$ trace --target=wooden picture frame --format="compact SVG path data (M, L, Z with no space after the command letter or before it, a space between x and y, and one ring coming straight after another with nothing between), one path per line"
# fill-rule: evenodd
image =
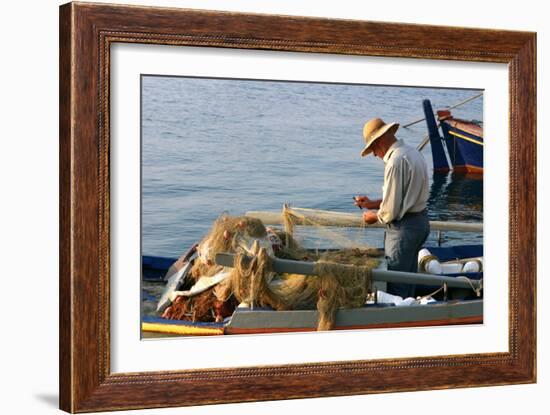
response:
M60 408L69 412L83 412L328 396L526 383L536 382L536 33L280 16L98 4L70 3L60 7ZM110 277L109 94L110 46L116 42L304 52L505 63L509 65L510 146L509 327L509 352L429 357L319 363L312 362L277 366L136 373L111 373L109 322ZM216 393L221 380L227 393L222 396Z

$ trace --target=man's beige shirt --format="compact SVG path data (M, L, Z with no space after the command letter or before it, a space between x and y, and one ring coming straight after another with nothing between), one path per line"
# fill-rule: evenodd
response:
M429 186L427 165L423 157L418 150L406 145L402 140L398 140L390 147L384 156L383 160L385 164L384 175L384 182L382 190L382 201L378 213L378 218L380 222L387 224L395 220L399 220L408 212L420 212L426 208L429 195Z

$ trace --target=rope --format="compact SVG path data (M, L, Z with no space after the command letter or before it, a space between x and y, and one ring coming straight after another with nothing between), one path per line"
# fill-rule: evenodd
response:
M448 110L453 109L463 105L469 102L482 96L483 94L484 93L480 93L478 94L458 103L453 105L454 106L447 107ZM403 124L403 128L407 128L420 122L425 120L425 116L424 118L419 119L404 125Z
M481 297L481 292L483 288L483 279L480 279L478 282L478 287L476 288L472 282L472 280L465 276L459 276L455 278L459 279L466 280L469 284L472 289L476 294L477 297Z
M433 292L431 293L418 298L417 301L420 302L425 299L432 297L444 289L445 286L443 284L442 286Z
M448 109L453 109L463 105L469 102L482 96L483 94L483 92L464 100L452 106L448 107Z

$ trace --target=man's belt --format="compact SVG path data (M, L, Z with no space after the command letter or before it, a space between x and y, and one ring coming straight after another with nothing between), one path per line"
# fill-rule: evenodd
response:
M427 213L427 209L423 209L422 211L414 212L406 212L401 219L401 220L407 218L424 215Z

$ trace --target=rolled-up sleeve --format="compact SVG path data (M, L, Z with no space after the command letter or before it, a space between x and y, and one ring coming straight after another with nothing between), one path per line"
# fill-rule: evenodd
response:
M403 183L402 173L400 163L386 165L384 172L384 182L382 200L377 216L379 221L382 223L387 224L398 218L402 207Z

